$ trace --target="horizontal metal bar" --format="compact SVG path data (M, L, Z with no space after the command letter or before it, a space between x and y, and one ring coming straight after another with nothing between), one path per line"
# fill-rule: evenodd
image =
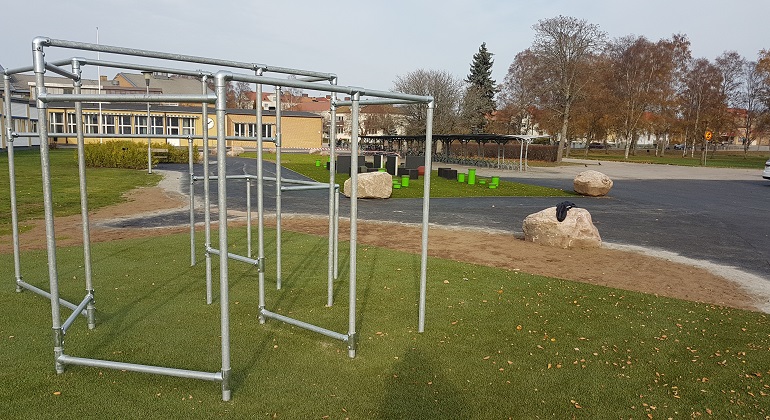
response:
M263 71L314 77L320 77L326 80L331 80L336 78L335 74L272 66L255 63L250 63L187 55L166 53L154 51L120 47L99 44L76 42L42 37L35 39L42 41L44 45L54 47L83 50L118 54L125 55L195 63L255 70L262 69Z
M257 179L257 176L253 175L249 175L248 174L244 175L229 175L224 178L226 179ZM193 176L193 180L196 181L205 180L205 176ZM213 176L209 176L209 181L213 181L218 179L218 176L214 175Z
M317 190L325 190L329 188L329 184L319 184L317 185L302 185L281 187L281 191L296 191Z
M34 132L12 132L10 137L22 137L26 138L31 137L38 137L40 133Z
M77 357L62 354L55 360L59 363L66 365L75 365L111 369L130 371L134 372L147 373L193 379L222 382L222 372L214 373L181 369L153 366L103 360Z
M150 102L154 103L163 102L185 102L216 103L216 95L188 94L159 94L155 95L139 94L60 94L42 93L38 95L38 99L44 103L57 102Z
M250 258L243 256L231 253L228 252L227 256L230 259L258 266L259 264L259 260ZM212 248L207 246L206 250L210 253L215 255L219 255L222 253L217 249Z
M74 81L76 81L81 80L79 76L69 71L64 70L50 63L45 63L45 67L46 69L62 76L70 79Z
M27 283L23 281L17 281L16 284L20 287L39 295L51 299L51 294L41 289ZM64 306L74 311L77 309L77 305L74 304L61 298L59 298L60 305ZM84 310L79 313L84 316L87 316L87 312Z
M80 312L84 311L89 303L93 301L93 295L89 293L85 296L83 300L74 311L62 325L62 329L65 334L69 327L73 324Z
M311 324L288 317L263 309L259 311L263 317L277 320L311 331L316 332L321 334L344 342L348 342L349 336L346 334L342 334Z
M363 88L357 87L330 85L320 85L308 82L304 82L297 79L280 79L261 76L253 76L233 73L229 75L232 80L253 83L260 83L268 85L291 87L313 90L325 91L341 93L352 95L358 93L363 96L370 96L395 99L412 102L423 103L433 102L433 97L407 94L396 92L369 90Z
M112 68L119 68L132 70L136 70L144 72L153 72L202 77L203 76L208 76L213 77L214 73L201 70L189 71L191 70L178 69L155 66L142 65L131 63L116 62L89 58L78 57L74 59L83 64L94 65Z
M330 183L323 183L315 181L310 181L293 179L283 178L282 177L281 182L290 184L305 185L324 185L327 189ZM274 177L263 177L264 180L269 181L275 181L278 180ZM335 183L335 187L339 188L339 185ZM255 176L251 175L251 176L256 178Z
M224 140L244 141L258 141L260 140L256 137L252 137L232 136L226 136ZM266 137L261 139L264 142L270 142L274 143L276 142L276 138L272 137Z
M359 101L360 106L373 105L383 105L394 104L392 105L414 103L414 101L407 101L396 99L378 99L368 99ZM353 101L334 101L332 105L338 107L343 106L351 106Z
M149 138L154 139L164 139L168 138L179 139L194 139L198 140L204 137L201 135L182 135L160 134L128 134L106 133L84 133L83 138L109 138L107 139L132 138L145 139ZM49 138L57 137L72 138L77 137L77 133L57 133L49 132ZM25 133L28 134L35 134L32 138L39 135L36 133ZM216 140L213 136L209 138L213 141Z
M6 75L18 74L21 73L30 72L34 70L34 66L31 65L13 69L5 69L3 73ZM55 66L60 66L65 65L71 63L71 58L65 59L57 60L49 62L51 64Z

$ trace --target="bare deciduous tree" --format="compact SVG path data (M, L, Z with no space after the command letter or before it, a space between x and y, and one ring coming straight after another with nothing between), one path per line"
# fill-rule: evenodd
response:
M446 71L420 69L397 77L394 83L394 90L404 93L419 95L428 95L434 98L434 110L433 133L438 134L449 134L455 131L457 125L460 100L462 95L462 82ZM404 106L406 121L406 133L410 135L425 134L426 112L426 106L422 104Z
M557 113L561 120L561 125L559 137L559 149L557 155L557 163L562 160L562 150L566 140L572 108L575 101L579 96L583 88L589 81L590 66L588 64L589 58L600 51L606 36L597 25L571 17L559 16L554 18L541 20L532 27L535 31L535 38L531 51L537 58L538 69L549 82L550 91L547 98L550 107Z

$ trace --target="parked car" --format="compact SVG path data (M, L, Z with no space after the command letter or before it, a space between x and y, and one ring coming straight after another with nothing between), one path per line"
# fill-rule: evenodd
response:
M597 142L591 142L589 145L589 149L603 149L605 148L604 144Z
M685 144L676 144L673 146L674 150L683 150L685 148Z
M763 176L764 179L770 179L770 160L767 160L764 167Z

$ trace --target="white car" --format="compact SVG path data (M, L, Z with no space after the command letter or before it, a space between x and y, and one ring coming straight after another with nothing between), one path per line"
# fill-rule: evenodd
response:
M767 162L766 160L765 167L763 173L763 178L766 179L770 179L770 160L768 160Z

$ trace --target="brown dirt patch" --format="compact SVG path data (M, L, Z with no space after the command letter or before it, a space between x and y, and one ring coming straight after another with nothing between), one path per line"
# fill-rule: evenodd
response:
M753 298L736 283L700 268L638 253L604 249L568 250L546 247L526 242L509 234L431 226L429 234L429 254L436 257L489 266L518 270L524 272L670 297L757 311ZM90 215L92 241L96 242L188 231L188 227L178 227L143 229L109 228L100 222L140 214L183 208L188 204L184 196L155 187L134 190L126 195L126 202L97 210ZM358 243L416 253L421 252L421 227L412 225L358 221ZM57 246L78 245L82 243L82 225L80 215L55 218ZM328 232L326 218L309 216L283 216L282 227L287 230L326 236ZM43 221L32 221L33 228L23 233L20 239L21 249L44 249L46 245L45 225ZM11 244L9 240L0 242L0 253L11 252ZM341 223L341 240L346 240L349 231L347 223ZM473 244L474 252L464 252L464 244ZM267 224L273 224L275 219L268 219Z

